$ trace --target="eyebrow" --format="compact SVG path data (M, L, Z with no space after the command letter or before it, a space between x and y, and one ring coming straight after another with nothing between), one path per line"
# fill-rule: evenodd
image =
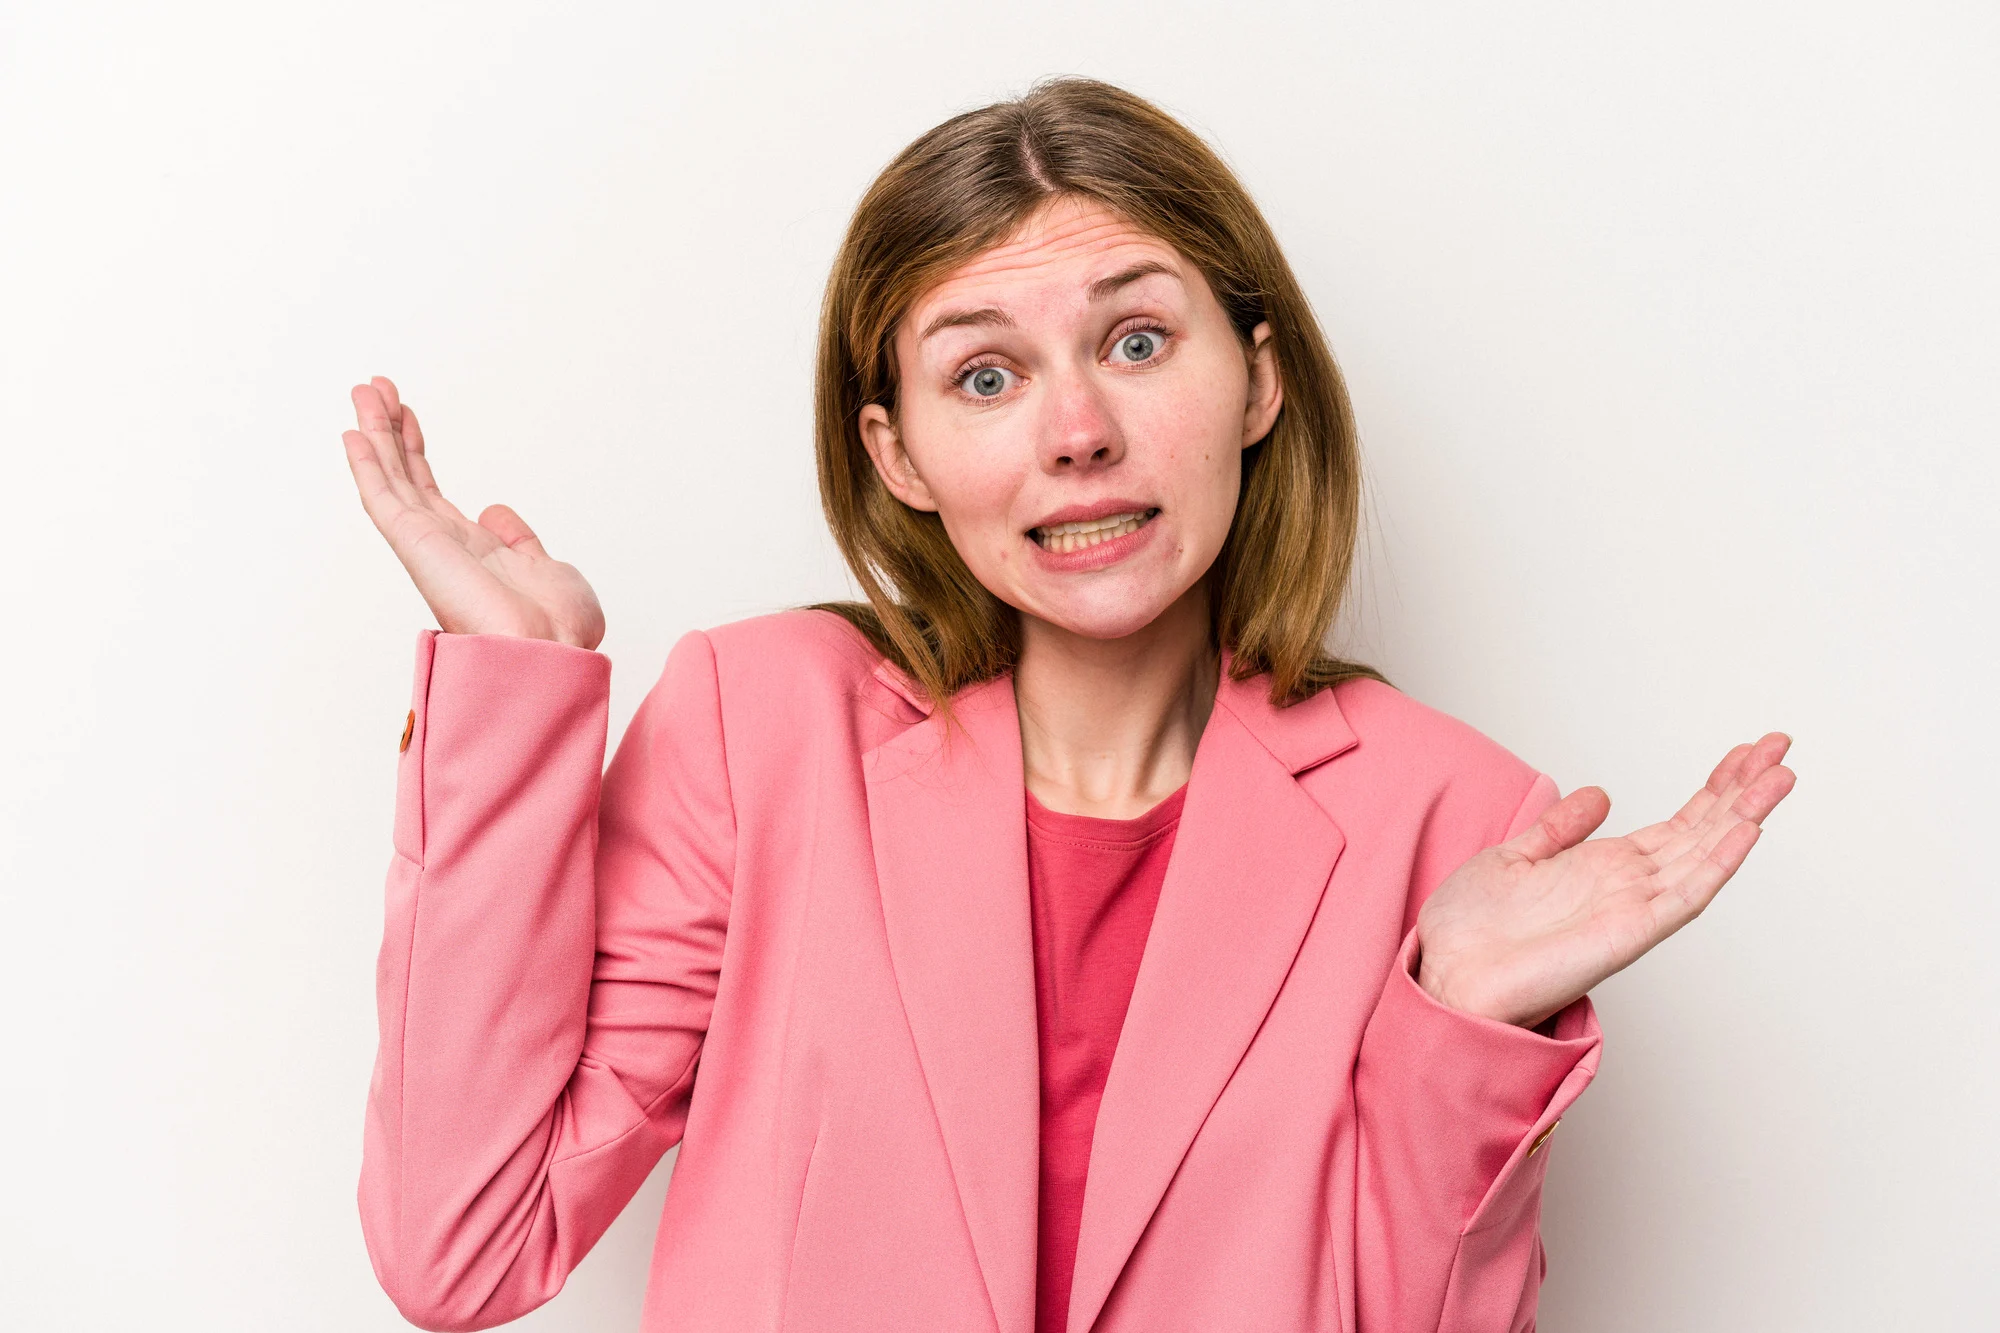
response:
M1013 319L1003 311L992 307L944 313L935 318L926 325L919 337L920 342L947 328L973 326L1015 327Z
M919 343L948 328L974 326L1014 328L1016 322L1005 312L993 306L969 310L946 312L931 320L919 335ZM1143 260L1091 284L1088 290L1089 300L1100 300L1145 277L1163 274L1181 282L1181 276L1172 266L1157 260Z
M1126 286L1147 276L1164 275L1180 281L1182 276L1171 266L1159 260L1145 260L1136 263L1121 271L1092 283L1089 289L1089 299L1099 300L1116 292Z

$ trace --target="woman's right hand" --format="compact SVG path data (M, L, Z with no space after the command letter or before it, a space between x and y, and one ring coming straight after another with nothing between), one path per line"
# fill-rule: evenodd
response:
M379 376L351 391L360 429L344 432L342 439L364 508L404 566L445 632L502 634L551 640L594 650L604 636L604 618L595 593L574 566L550 558L530 528L510 507L495 503L482 511L476 523L467 519L439 490L425 456L423 436L415 416L388 379Z

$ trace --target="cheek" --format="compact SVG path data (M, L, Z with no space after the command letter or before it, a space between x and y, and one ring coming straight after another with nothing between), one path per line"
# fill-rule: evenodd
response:
M1198 530L1219 526L1212 543L1218 547L1234 511L1241 465L1242 401L1246 384L1232 382L1227 363L1185 376L1166 393L1144 396L1136 404L1135 441L1148 441L1157 451L1158 466L1183 516Z
M938 504L940 517L967 563L976 569L1013 536L1014 503L1025 480L1022 449L1003 421L971 423L931 414L914 414L906 426L910 456Z

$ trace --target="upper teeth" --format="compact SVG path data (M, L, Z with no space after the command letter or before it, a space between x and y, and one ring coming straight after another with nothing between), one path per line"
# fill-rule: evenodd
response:
M1150 511L1132 511L1096 519L1047 525L1037 529L1036 534L1042 545L1053 550L1065 551L1091 545L1137 529Z
M1115 527L1123 523L1138 519L1143 511L1134 511L1103 518L1049 525L1039 529L1044 536L1079 534Z

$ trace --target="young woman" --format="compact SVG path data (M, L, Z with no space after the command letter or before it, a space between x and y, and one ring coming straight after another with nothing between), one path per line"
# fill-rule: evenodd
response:
M593 592L504 505L467 520L437 489L416 417L384 378L353 391L361 429L343 437L364 505L439 619L422 633L400 767L359 1206L377 1276L408 1319L430 1329L492 1327L549 1300L669 1147L682 1145L659 1230L644 1324L650 1330L1391 1331L1532 1329L1545 1263L1537 1228L1549 1133L1595 1073L1601 1036L1587 992L1696 916L1737 868L1792 781L1780 732L1732 749L1677 815L1623 837L1588 840L1610 807L1599 787L1570 793L1486 737L1322 651L1350 570L1359 491L1354 431L1339 374L1273 235L1236 179L1201 141L1150 104L1102 83L1068 79L946 122L905 149L862 199L829 279L817 372L817 460L828 521L868 600L766 616L683 637L604 768L609 667Z

